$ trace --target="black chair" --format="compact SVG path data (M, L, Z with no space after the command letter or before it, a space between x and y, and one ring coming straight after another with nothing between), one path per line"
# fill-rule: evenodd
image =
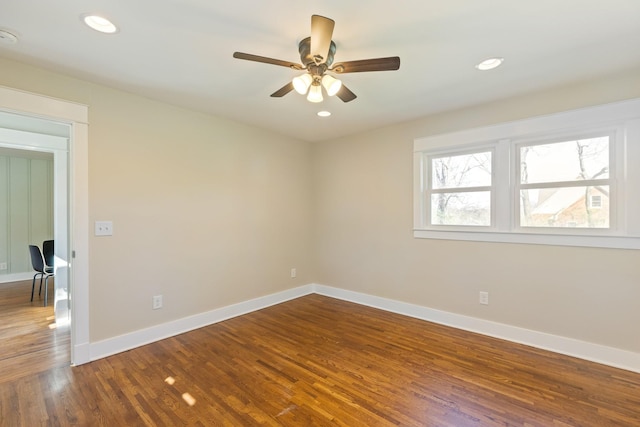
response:
M44 277L45 289L44 306L47 306L48 294L48 278L54 276L54 271L53 267L45 267L43 256L41 251L39 247L34 245L29 245L30 254L31 258L32 266L36 273L33 278L32 284L32 288L31 301L33 301L36 277L40 275L40 284L39 295L41 295L42 289L42 282Z
M54 240L45 240L43 243L42 247L42 251L46 267L53 267L54 265Z

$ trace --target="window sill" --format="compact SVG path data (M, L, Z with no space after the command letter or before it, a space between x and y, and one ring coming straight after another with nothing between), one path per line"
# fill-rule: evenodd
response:
M605 236L567 235L554 234L524 233L489 232L483 231L455 231L433 230L416 229L414 232L414 238L467 241L502 243L529 244L583 247L611 248L620 249L640 249L640 237Z

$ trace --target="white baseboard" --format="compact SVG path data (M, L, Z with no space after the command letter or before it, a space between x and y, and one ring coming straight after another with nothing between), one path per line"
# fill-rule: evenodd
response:
M22 273L4 274L0 275L0 284L13 282L20 281L32 280L35 273L35 270L32 274L31 272Z
M640 354L628 351L504 324L443 311L404 302L317 284L311 284L257 298L137 331L93 343L76 346L74 356L74 364L77 365L95 360L232 318L313 293L335 298L448 326L514 342L631 371L640 373Z
M315 284L311 286L314 293L348 301L448 326L514 342L618 368L640 373L640 353L628 351L560 336L545 333L481 319L452 313L417 305L322 285Z
M90 354L90 344L85 342L86 343L76 344L72 347L71 362L72 366L77 366L91 361Z
M89 361L95 360L180 334L271 306L312 293L312 284L253 299L173 321L100 341L91 343L89 350ZM74 364L80 364L86 361L77 359Z

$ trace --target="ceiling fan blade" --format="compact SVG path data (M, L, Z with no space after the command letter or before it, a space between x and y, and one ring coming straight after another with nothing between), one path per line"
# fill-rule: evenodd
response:
M292 82L290 82L269 96L274 97L282 97L290 92L294 89Z
M330 71L338 73L369 72L372 71L383 71L398 70L400 66L400 58L396 56L397 57L390 57L360 60L343 62L334 64Z
M342 85L340 89L336 94L344 103L349 102L355 99L357 96L343 84Z
M304 68L302 65L290 62L261 56L255 55L239 52L234 52L233 57L239 59L247 60L269 64L281 66L297 70L303 70Z
M324 63L326 62L331 43L335 22L328 18L317 15L312 15L311 21L310 52L311 57L315 59L317 64Z

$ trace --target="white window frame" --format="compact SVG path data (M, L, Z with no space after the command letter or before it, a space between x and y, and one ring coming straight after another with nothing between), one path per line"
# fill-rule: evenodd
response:
M425 166L425 173L423 176L425 188L422 204L425 210L424 224L432 217L430 195L439 193L462 192L472 192L489 191L491 195L490 198L490 224L495 224L495 193L496 189L495 185L496 181L494 172L496 158L495 147L491 145L486 146L480 145L470 149L463 147L458 147L457 149L438 152L436 151L425 153L425 165L430 165L433 159L452 156L472 155L470 154L489 152L491 153L491 185L487 186L473 187L458 187L452 188L434 189L432 183L432 174L427 172L428 168ZM485 226L461 225L438 225L439 228L454 230L485 230L492 229L493 225Z
M617 164L617 158L615 153L623 147L623 140L620 136L624 130L618 126L608 127L603 128L598 126L587 133L582 132L576 133L561 133L538 139L515 140L512 152L512 164L511 168L514 172L513 194L512 192L514 224L515 231L522 233L547 234L594 235L622 235L625 233L619 233L617 209L618 211L618 202L616 185L625 178L617 176L617 172L620 168ZM519 216L519 194L521 189L526 188L544 187L548 185L561 187L570 186L587 186L591 183L594 187L598 182L610 186L610 205L609 228L577 228L555 227L526 227L520 225ZM533 146L573 140L587 139L601 136L609 136L609 178L597 180L571 181L571 184L564 185L560 182L555 183L535 184L523 185L515 178L519 177L520 163L520 148L524 146Z
M640 166L640 107L640 99L626 101L538 117L481 128L417 139L414 142L414 237L419 238L553 245L640 249ZM563 138L579 139L584 136L610 134L610 224L609 228L519 227L519 168L516 154L522 145L559 141ZM429 196L427 182L429 162L433 156L453 155L494 149L492 157L492 227L430 225Z

